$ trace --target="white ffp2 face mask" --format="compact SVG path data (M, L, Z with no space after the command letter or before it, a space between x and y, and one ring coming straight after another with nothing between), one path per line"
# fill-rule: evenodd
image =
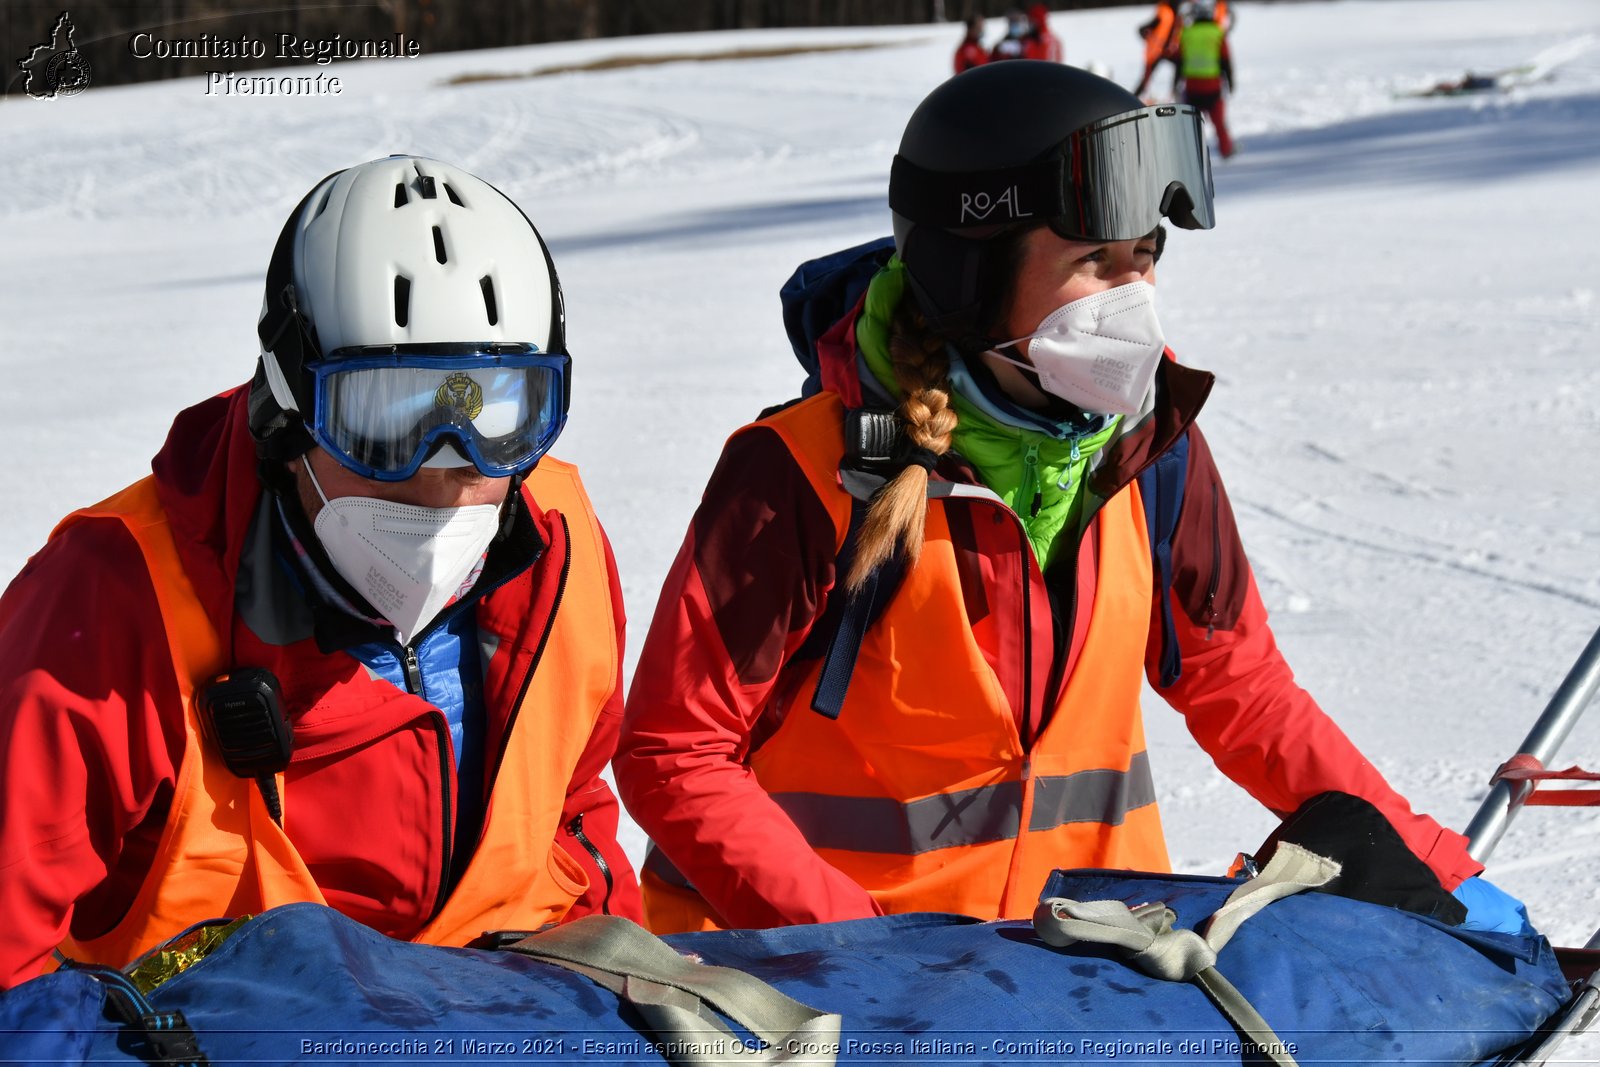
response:
M991 349L995 358L1037 373L1041 389L1092 412L1135 416L1151 386L1164 349L1164 336L1154 309L1154 287L1142 281L1120 286L1064 305L1046 317L1032 334L997 346L1003 348L1027 341L1031 366Z
M304 466L324 506L313 523L315 532L337 572L394 626L399 643L408 644L456 596L499 529L500 506L488 504L448 508L431 508L357 496L327 499L307 459Z

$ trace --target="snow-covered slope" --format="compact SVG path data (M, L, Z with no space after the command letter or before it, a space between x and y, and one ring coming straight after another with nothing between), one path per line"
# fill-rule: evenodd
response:
M1600 269L1600 5L1585 1L1443 0L1340 0L1239 6L1233 42L1240 94L1229 105L1241 153L1217 168L1218 229L1175 235L1161 269L1162 317L1179 356L1219 375L1203 421L1224 470L1278 635L1302 681L1417 806L1464 827L1498 761L1510 754L1600 620L1600 366L1594 344ZM322 174L388 152L418 152L461 162L516 196L550 239L565 284L576 371L573 416L557 452L580 463L616 547L632 621L630 669L664 575L725 434L800 383L779 322L776 289L800 260L886 232L885 181L900 129L915 103L943 77L961 31L956 25L670 36L338 65L342 95L310 98L210 97L199 79L97 91L49 103L10 97L0 108L0 412L1 580L15 573L60 515L140 476L177 408L248 377L266 256L286 212ZM1582 942L1600 921L1600 815L1592 810L1525 814L1489 870L1557 940ZM1260 839L1274 820L1200 757L1178 718L1152 695L1147 710L1161 796L1179 869L1214 872ZM1125 84L1138 77L1140 7L1054 15L1070 61L1106 63ZM806 44L881 46L731 62L685 62L451 86L456 74L527 71L621 54L676 55ZM1484 98L1400 99L1398 95L1464 74L1559 62L1546 81ZM1600 765L1600 707L1569 741L1568 755Z

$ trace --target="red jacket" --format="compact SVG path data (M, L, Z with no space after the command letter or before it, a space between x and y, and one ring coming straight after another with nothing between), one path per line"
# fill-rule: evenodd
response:
M979 41L967 39L959 46L954 58L954 73L958 74L988 61L988 52Z
M0 599L0 911L0 987L32 977L67 934L86 941L114 926L126 910L157 850L170 805L184 743L183 714L151 579L135 542L119 521L90 519L76 523L36 553ZM264 498L246 418L247 390L238 390L181 412L153 465L162 504L195 591L238 664L270 668L279 680L297 744L285 779L286 831L333 907L390 935L408 938L423 928L462 865L450 863L454 825L441 820L441 798L453 798L457 783L440 712L381 679L350 680L352 658L343 651L322 652L318 638L345 648L328 633L292 637L254 619L263 636L241 619L236 603L254 601L246 582L263 582L251 564L265 557L251 534ZM522 507L515 536L540 547L502 563L504 582L473 605L481 632L495 647L485 666L486 780L503 748L527 658L556 606L566 543L561 515ZM617 802L599 775L612 752L620 711L620 681L564 792L561 845L588 873L590 886L568 917L606 908L615 914L637 915L637 884L616 839ZM620 643L622 622L620 588L608 553L607 568ZM606 872L571 831L579 815L582 834L604 859ZM340 702L320 699L338 678Z
M1050 30L1048 23L1048 7L1041 3L1032 5L1027 12L1031 29L1025 40L1024 58L1062 63L1064 56L1061 40Z
M730 926L758 927L865 917L880 910L879 902L841 870L825 861L753 774L750 755L781 726L783 714L813 715L803 683L815 666L795 655L835 594L836 524L802 467L777 433L759 425L736 434L726 447L666 582L636 670L614 770L623 801L669 862L662 883L672 884L672 865ZM1319 792L1336 789L1372 800L1449 888L1481 869L1465 852L1465 839L1410 808L1300 687L1277 649L1236 531L1227 496L1203 438L1192 428L1184 506L1174 538L1172 596L1183 673L1162 695L1185 716L1191 732L1224 772L1280 816ZM955 495L940 497L963 577L949 595L962 599L1000 691L1017 707L1037 707L1045 685L1070 677L1087 633L1082 613L1062 619L1055 606L1073 595L1052 587L1036 566L1018 576L1016 540L1009 527ZM1151 423L1125 437L1096 477L1095 495L1107 499L1133 477L1149 438L1194 415L1210 376L1174 365L1164 366L1159 405ZM1155 612L1145 668L1155 679L1162 621ZM915 722L891 743L901 761L917 747ZM1086 552L1088 570L1075 578L1080 597L1096 585L1094 553ZM938 474L953 481L973 480L971 469L946 460ZM918 670L917 650L895 650L902 669Z

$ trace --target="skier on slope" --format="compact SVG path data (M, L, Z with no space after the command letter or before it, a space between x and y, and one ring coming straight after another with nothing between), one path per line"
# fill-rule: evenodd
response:
M989 57L990 62L1028 58L1029 40L1032 27L1027 15L1019 9L1011 9L1006 16L1006 33L991 49Z
M1184 102L1195 107L1210 119L1216 131L1221 155L1227 159L1234 154L1234 144L1227 127L1224 91L1231 96L1234 90L1233 64L1225 32L1217 20L1214 7L1205 0L1200 0L1194 6L1191 24L1184 29L1180 43L1179 77Z
M958 74L986 62L988 58L988 51L982 44L984 21L980 15L973 15L967 20L964 39L958 47L954 57L954 73Z
M0 599L0 989L38 974L52 953L118 966L201 919L317 900L396 938L461 946L491 929L528 929L590 913L637 914L637 883L616 841L617 802L601 777L619 726L623 609L611 552L573 468L545 455L565 422L569 390L562 291L541 237L514 203L471 173L434 160L394 156L341 171L316 185L285 224L269 264L255 380L179 413L147 479L64 520ZM241 764L223 754L277 738L264 763Z
M1172 64L1176 72L1182 28L1182 21L1179 10L1179 0L1159 0L1151 19L1138 28L1144 43L1144 64L1142 76L1134 90L1135 96L1145 97L1157 69L1164 62Z
M986 66L943 83L911 115L889 178L897 255L878 268L858 303L816 343L823 390L738 431L729 439L663 590L632 684L614 774L626 806L655 842L642 872L647 923L656 931L782 925L924 910L957 911L987 919L1029 916L1053 867L1169 868L1138 704L1146 674L1225 773L1280 815L1327 791L1360 797L1388 817L1439 896L1464 882L1514 913L1516 904L1480 880L1462 837L1412 810L1298 685L1276 646L1211 452L1194 419L1214 379L1166 358L1153 287L1167 221L1190 230L1212 227L1212 183L1198 115L1189 107L1146 108L1124 88L1068 65L1021 61ZM831 664L839 651L858 653L840 692ZM1173 485L1183 491L1177 516L1153 523L1145 507L1173 507ZM1500 921L1493 903L1473 907L1476 922ZM816 276L861 265L845 253ZM1158 526L1171 551L1151 549ZM1158 474L1149 498L1139 475Z
M1064 50L1060 39L1050 29L1048 19L1048 6L1042 3L1034 3L1028 9L1029 31L1025 37L1024 58L1056 62L1064 61Z

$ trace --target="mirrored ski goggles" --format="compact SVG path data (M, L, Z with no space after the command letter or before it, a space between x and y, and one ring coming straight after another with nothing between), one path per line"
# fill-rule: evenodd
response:
M487 477L505 477L530 468L551 446L563 428L570 399L570 357L564 353L540 353L529 345L399 346L341 351L307 366L314 379L314 416L309 425L316 441L350 470L366 478L396 482L412 477L447 438Z
M891 210L913 222L951 231L1044 220L1062 237L1096 240L1133 240L1153 232L1164 216L1183 229L1208 229L1214 226L1212 174L1198 109L1188 105L1158 105L1134 110L1097 121L1071 134L1050 157L1022 166L987 171L954 173L926 170L897 155L891 169L889 200Z

